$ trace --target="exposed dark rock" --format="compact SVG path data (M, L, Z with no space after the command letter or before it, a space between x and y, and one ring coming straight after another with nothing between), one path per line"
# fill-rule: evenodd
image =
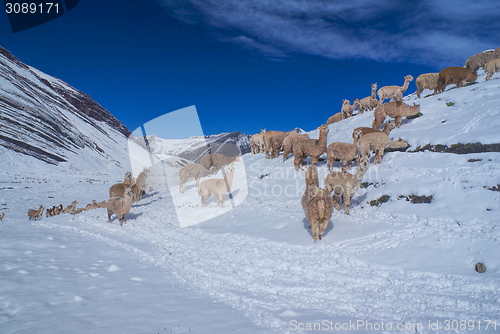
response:
M428 144L422 147L417 147L414 151L408 151L412 153L419 152L428 151L442 153L467 154L472 153L497 152L500 152L500 144L498 143L492 144L470 143L465 144L460 143L449 146L439 144L433 145Z
M482 263L477 263L475 266L475 271L479 273L485 273L486 269L485 265Z
M379 206L383 203L386 203L390 198L390 196L386 195L382 195L382 196L375 200L370 201L369 204L372 206Z

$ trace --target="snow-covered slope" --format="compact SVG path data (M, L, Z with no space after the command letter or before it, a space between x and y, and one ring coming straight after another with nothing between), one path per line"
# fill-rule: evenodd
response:
M0 257L5 260L0 268L0 326L5 333L54 333L79 328L81 332L106 333L298 333L321 332L358 333L494 333L499 331L500 297L500 229L498 225L500 172L500 153L494 152L461 155L431 152L391 152L385 154L380 165L371 165L363 180L368 187L360 189L352 199L350 215L335 210L322 240L314 243L300 204L304 188L304 172L295 172L292 158L283 163L281 159L266 160L263 155L245 154L237 168L245 167L246 181L239 180L231 187L234 196L248 192L243 202L233 208L229 196L224 196L224 208L217 208L215 196L208 200L208 208L203 208L193 179L186 184L186 194L178 194L178 189L162 190L150 193L133 205L122 228L115 218L108 224L105 208L88 211L75 216L65 215L27 222L26 209L78 200L82 207L94 198L101 200L114 180L104 174L99 177L67 171L63 173L22 167L1 170L0 212L7 213L0 227ZM406 121L389 136L409 140L411 151L426 144L499 143L500 82L497 75L487 83L481 74L477 84L421 99L409 95L404 102L421 104L422 117ZM371 126L373 113L366 113L331 125L328 141L352 142L352 130L359 126ZM182 210L192 210L192 216L220 211L220 216L188 228L179 228L176 205L171 196L183 196ZM431 203L413 204L405 198L411 195L433 196ZM323 160L318 166L321 187L328 168ZM487 271L481 275L473 269L477 262L483 262ZM389 195L388 201L372 207L369 202ZM333 168L340 170L340 161Z
M45 74L36 69L22 63L5 49L0 48L0 152L17 152L22 161L31 159L22 156L29 156L51 164L69 163L84 168L87 160L96 160L102 167L107 166L113 170L112 165L120 166L127 161L123 152L127 146L126 138L130 133L126 127L87 95L77 90L60 80Z

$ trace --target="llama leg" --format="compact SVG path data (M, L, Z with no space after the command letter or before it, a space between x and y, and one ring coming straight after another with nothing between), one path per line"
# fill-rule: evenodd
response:
M334 193L333 197L332 195L333 205L334 205L336 209L340 211L340 206L339 204L340 196Z
M313 165L317 165L317 163L319 159L319 157L313 156L311 158L311 164Z
M217 205L220 207L222 207L223 201L223 195L218 195L217 198Z
M206 207L207 206L206 201L207 200L209 196L206 195L202 195L201 198L201 203L203 207Z
M328 221L330 220L324 219L320 222L319 234L319 238L321 239L328 224Z
M319 230L318 223L316 220L314 223L313 221L312 228L313 237L314 241L318 240L319 236L318 234Z
M196 178L196 182L195 186L198 187L199 185L199 184L201 177L201 173L197 175Z
M349 195L348 195L344 197L345 201L345 213L348 214L349 214L350 204L351 199Z
M396 118L395 116L395 121L396 127L398 127L399 128L402 121L402 116L397 116Z
M108 213L108 221L111 222L111 217L113 214L113 213L109 208L107 209Z
M301 156L297 155L295 155L294 158L294 165L296 170L299 171L299 166L301 170L302 168L302 162L303 160Z

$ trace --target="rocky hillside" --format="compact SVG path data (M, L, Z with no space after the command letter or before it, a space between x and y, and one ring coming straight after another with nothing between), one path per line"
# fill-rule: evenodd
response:
M0 47L0 121L2 125L0 129L0 145L10 150L37 158L51 164L57 164L68 161L69 155L83 149L89 149L100 156L110 158L105 146L117 144L115 137L117 133L126 137L131 133L123 124L90 97L60 80L45 74L38 70L23 63L6 50Z

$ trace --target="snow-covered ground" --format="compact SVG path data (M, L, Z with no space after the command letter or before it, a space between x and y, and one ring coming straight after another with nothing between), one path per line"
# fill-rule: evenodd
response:
M295 172L292 157L283 164L282 159L266 160L263 155L245 154L236 171L245 167L246 180L235 180L232 190L235 198L248 192L243 201L234 207L226 194L223 208L217 208L215 196L208 201L209 208L202 208L193 180L187 182L185 194L158 188L133 205L122 228L115 216L109 224L105 208L28 222L26 210L40 206L67 205L76 199L82 208L93 200L106 200L110 184L123 180L121 176L74 168L52 166L2 150L0 156L10 162L0 166L0 212L7 213L0 226L0 333L294 333L319 332L360 333L500 333L500 229L499 225L500 193L487 189L500 184L500 152L462 155L427 152L414 153L398 152L386 153L380 165L372 165L362 181L373 184L358 191L352 200L350 216L335 210L322 240L314 243L300 204L304 187L304 172ZM477 84L459 89L450 88L440 95L419 99L411 94L404 102L420 104L422 116L404 123L389 136L408 140L412 149L427 144L500 143L500 81L496 75L487 83L481 75ZM329 126L328 144L335 141L352 142L351 131L358 126L370 126L374 116L369 112ZM193 216L220 211L220 216L193 226L181 229L173 196L185 196L182 210L191 209ZM398 196L413 195L433 196L431 204L413 204ZM327 172L326 162L319 162L320 187ZM378 207L367 204L383 195L391 197ZM485 264L486 272L480 275L473 268L478 261Z

